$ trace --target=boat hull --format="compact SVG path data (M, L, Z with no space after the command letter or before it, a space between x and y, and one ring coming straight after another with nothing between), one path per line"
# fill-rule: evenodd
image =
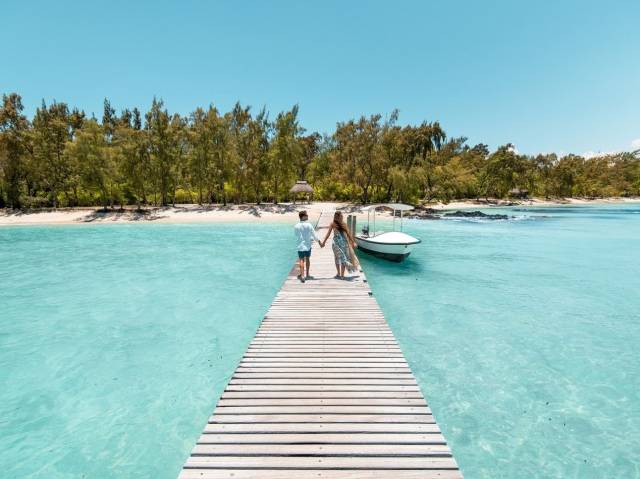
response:
M376 257L390 261L399 263L403 261L410 255L410 251L405 253L392 253L377 251L363 246L359 244L357 249L359 250Z
M386 233L370 238L368 237L356 236L356 241L358 249L366 253L389 261L398 262L404 261L410 254L414 245L421 241L411 237L411 241L402 241L398 242L384 241Z

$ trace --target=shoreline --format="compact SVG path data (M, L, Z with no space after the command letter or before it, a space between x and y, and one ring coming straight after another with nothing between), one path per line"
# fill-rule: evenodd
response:
M315 202L308 204L298 204L284 203L276 205L270 204L257 205L253 204L233 205L178 205L174 207L149 207L137 212L133 207L103 211L98 208L86 207L24 211L0 210L0 226L59 225L149 223L175 224L202 223L295 223L297 219L297 212L304 209L308 211L311 222L315 221L323 209L343 209L349 214L354 214L359 218L366 218L366 213L360 212L361 206L342 202ZM590 200L575 198L563 200L549 200L533 199L508 201L500 200L490 203L474 200L455 201L447 204L441 203L425 204L424 207L436 210L455 210L488 209L511 206L542 207L605 205L640 203L640 198L609 198Z

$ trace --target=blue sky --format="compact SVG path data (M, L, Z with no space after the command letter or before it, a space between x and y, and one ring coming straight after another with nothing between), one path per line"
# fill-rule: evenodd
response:
M101 116L103 97L108 97L117 109L136 106L147 108L154 94L164 99L169 110L187 114L197 106L213 103L226 111L238 100L257 109L265 105L273 114L298 103L302 124L309 130L331 131L337 121L399 108L401 124L438 120L450 136L467 136L470 143L484 142L494 147L511 141L523 153L613 151L628 149L640 136L640 0L597 1L488 1L239 1L112 1L106 2L5 0L2 5L0 92L18 91L23 97L27 112L31 115L42 99L64 101Z

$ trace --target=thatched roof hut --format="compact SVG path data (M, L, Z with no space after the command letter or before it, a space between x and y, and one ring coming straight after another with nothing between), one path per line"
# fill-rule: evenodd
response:
M313 193L313 188L306 182L308 181L300 180L302 181L297 181L295 185L290 189L290 193L294 194L303 193L309 193L309 194Z
M509 191L509 195L512 197L522 198L526 198L530 192L526 189L514 188Z
M295 185L290 189L290 193L293 195L295 203L295 198L301 194L304 194L308 199L311 194L313 194L313 188L306 182L308 181L300 180L295 183Z

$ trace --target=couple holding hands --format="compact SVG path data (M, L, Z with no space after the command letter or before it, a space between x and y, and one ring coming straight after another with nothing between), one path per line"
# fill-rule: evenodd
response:
M310 264L311 249L313 240L317 241L323 248L332 232L333 234L332 250L334 254L336 270L336 279L345 279L345 270L351 273L357 270L359 263L354 251L356 244L352 235L344 221L342 213L338 211L334 214L333 220L325 236L324 240L320 240L316 234L315 229L308 221L308 215L306 211L299 211L299 217L300 221L295 225L294 230L297 242L299 272L298 279L303 283L308 279L313 279L309 272Z

